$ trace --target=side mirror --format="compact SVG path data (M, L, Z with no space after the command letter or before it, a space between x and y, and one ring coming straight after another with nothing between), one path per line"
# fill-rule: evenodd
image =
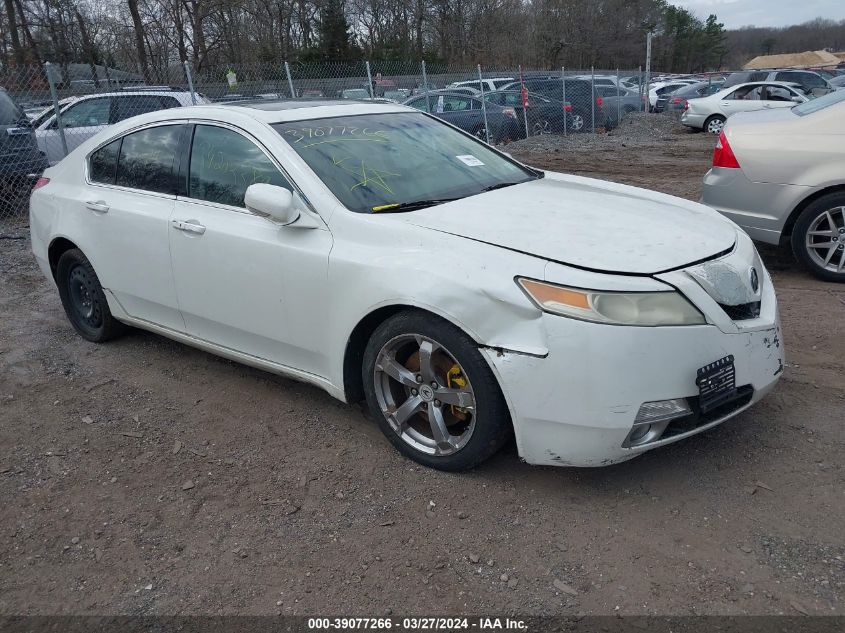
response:
M245 205L248 210L258 215L266 216L283 226L291 224L300 217L300 212L294 203L293 193L285 188L268 184L253 184L248 187L245 193Z

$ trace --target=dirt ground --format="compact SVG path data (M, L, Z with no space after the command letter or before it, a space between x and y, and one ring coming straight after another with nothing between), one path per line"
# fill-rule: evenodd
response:
M845 490L842 459L845 436L845 287L817 282L772 248L763 252L778 290L788 365L776 391L753 409L714 430L613 467L598 469L538 468L521 463L512 446L472 473L448 474L419 467L398 455L358 407L343 405L318 389L241 366L142 331L99 347L81 340L66 321L55 289L36 271L23 225L11 225L0 236L0 604L0 614L505 614L845 614ZM617 135L599 139L515 144L510 151L530 164L648 187L695 199L714 144L712 137L670 131L644 140Z

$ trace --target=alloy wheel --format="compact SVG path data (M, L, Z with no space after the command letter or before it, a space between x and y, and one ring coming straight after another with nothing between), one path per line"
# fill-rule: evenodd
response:
M724 120L720 118L712 118L707 125L707 132L713 134L719 134L722 130L725 124Z
M533 135L536 136L548 135L552 134L552 128L551 123L547 120L543 119L535 122L532 128Z
M388 341L379 351L374 368L374 389L377 402L390 427L404 443L423 453L435 456L451 455L461 450L470 440L475 429L476 400L470 380L453 354L437 341L420 335L403 334Z
M584 118L578 114L573 114L571 122L571 129L574 131L579 131L583 129L585 124Z
M810 258L821 268L836 273L845 273L845 205L824 211L812 220L805 235L805 245Z

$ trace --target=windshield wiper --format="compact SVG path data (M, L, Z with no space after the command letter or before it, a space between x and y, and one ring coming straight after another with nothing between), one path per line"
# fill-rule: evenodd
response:
M371 210L374 213L387 213L409 211L425 208L454 201L461 199L457 197L454 198L432 199L419 200L401 203L388 204L372 207Z
M527 181L521 181L519 182L503 182L494 184L489 186L482 189L482 192L487 192L496 190L507 187L517 185Z

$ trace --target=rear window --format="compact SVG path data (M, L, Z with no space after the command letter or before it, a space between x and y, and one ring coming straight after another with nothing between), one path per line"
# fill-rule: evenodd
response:
M175 193L176 180L173 171L173 166L182 130L182 125L167 125L148 128L125 136L121 145L115 182L117 185L159 193Z
M792 111L799 116L804 116L825 109L838 103L845 102L845 90L837 90L821 97L816 98L792 108Z
M23 117L22 112L8 94L4 91L0 91L0 125L13 125L20 121Z

